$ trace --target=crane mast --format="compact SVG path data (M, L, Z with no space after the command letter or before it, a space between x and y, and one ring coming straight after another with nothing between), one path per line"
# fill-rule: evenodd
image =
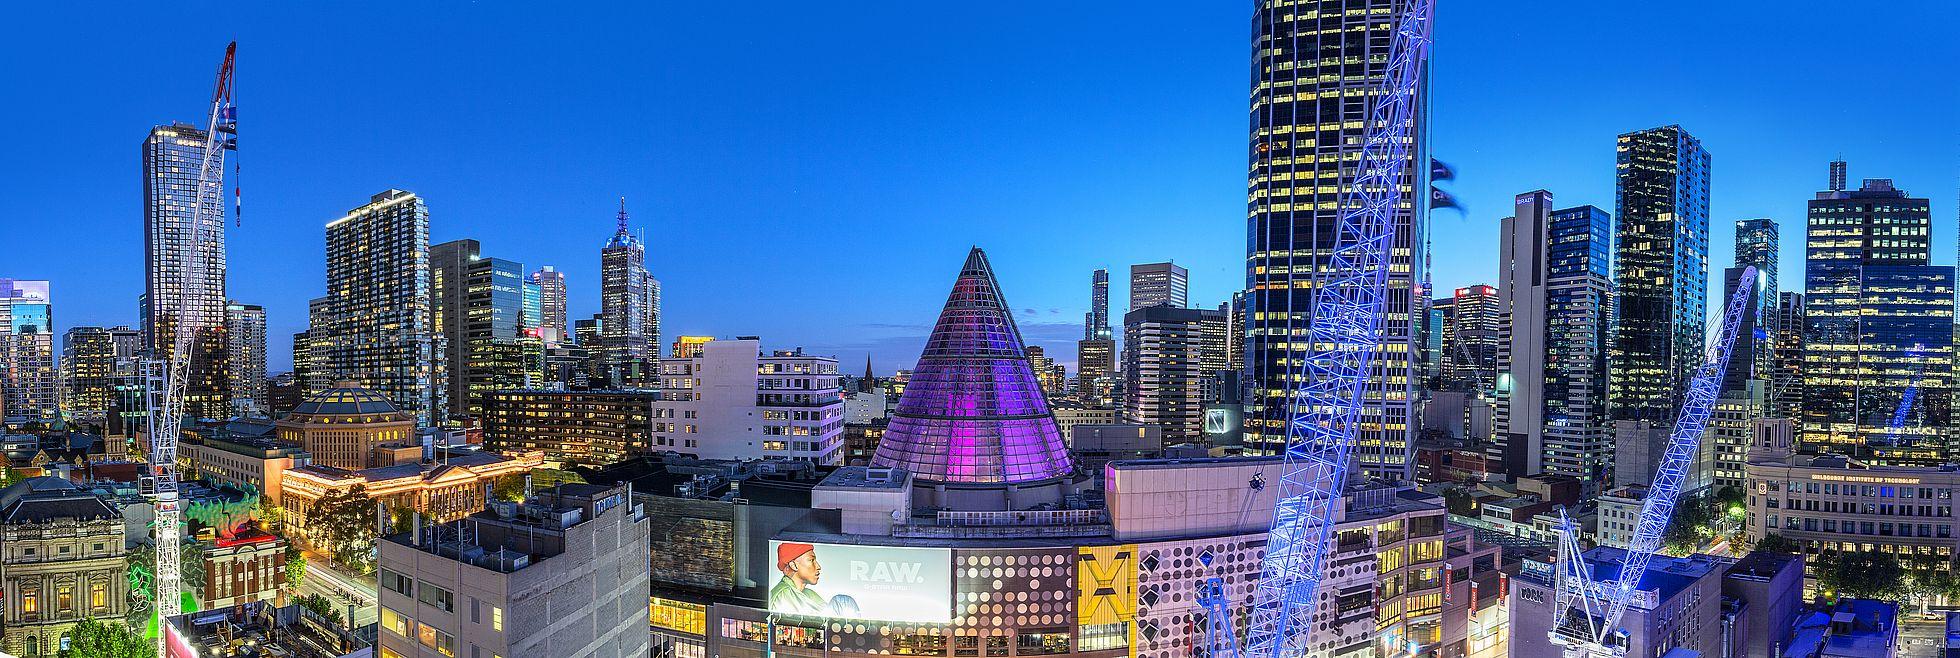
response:
M1349 456L1355 444L1368 371L1381 344L1388 278L1398 231L1397 216L1409 201L1404 192L1419 105L1418 88L1430 46L1433 0L1410 0L1394 30L1380 87L1370 96L1366 135L1350 185L1343 190L1332 250L1316 275L1311 319L1299 386L1292 394L1277 499L1266 551L1252 601L1243 654L1231 629L1221 584L1215 578L1200 585L1208 613L1208 642L1212 658L1293 658L1306 653L1335 512L1334 502L1343 489Z
M158 656L165 656L168 618L181 612L182 572L180 550L182 512L175 467L182 418L187 412L186 385L199 335L213 327L204 309L192 308L209 293L203 273L209 263L208 256L224 238L222 216L215 222L205 222L205 212L223 213L222 202L206 205L206 198L221 199L223 191L222 150L234 147L236 130L233 97L235 42L228 45L217 75L193 197L192 209L185 224L188 239L179 252L180 276L172 349L162 375L161 391L155 384L154 369L148 389L150 468L154 480L157 637Z
M1591 567L1584 563L1577 541L1576 528L1562 515L1562 535L1557 567L1557 584L1553 611L1561 617L1551 633L1551 640L1566 647L1566 656L1624 656L1625 646L1612 640L1620 633L1619 624L1652 557L1657 552L1710 417L1741 321L1750 308L1750 295L1738 289L1726 307L1720 332L1691 380L1648 494L1642 505L1635 532L1615 580L1594 580ZM1755 267L1747 267L1737 286L1752 285ZM1574 624L1567 611L1576 603L1581 606L1580 614L1584 619Z

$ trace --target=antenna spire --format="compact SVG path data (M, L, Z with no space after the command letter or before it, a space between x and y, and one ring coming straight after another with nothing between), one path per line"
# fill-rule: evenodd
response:
M628 213L626 209L625 199L622 195L619 200L619 209L617 214L618 230L618 234L628 234Z

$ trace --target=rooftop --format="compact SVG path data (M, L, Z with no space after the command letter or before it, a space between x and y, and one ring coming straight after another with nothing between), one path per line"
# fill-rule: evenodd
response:
M1643 591L1656 591L1659 602L1665 602L1696 582L1712 573L1719 576L1729 563L1726 559L1704 554L1696 554L1686 557L1654 556L1647 566L1647 571L1635 589ZM1624 549L1602 546L1584 552L1583 561L1593 569L1594 582L1617 580L1627 554Z
M630 487L613 487L585 484L563 484L538 492L526 502L494 501L488 510L478 512L458 522L431 525L423 532L397 533L386 538L392 544L456 560L501 573L512 573L565 553L567 531L625 505L636 517L643 517L643 512L629 500Z
M307 397L293 409L290 416L386 414L401 414L399 410L388 398L373 390L344 383Z

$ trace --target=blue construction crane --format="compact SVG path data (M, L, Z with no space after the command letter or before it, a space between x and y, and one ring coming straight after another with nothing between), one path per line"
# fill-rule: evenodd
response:
M1387 284L1409 170L1419 83L1430 46L1433 0L1412 0L1395 28L1379 93L1372 97L1365 137L1353 181L1343 190L1332 250L1316 275L1311 320L1298 388L1292 395L1276 504L1260 575L1255 587L1242 655L1229 616L1231 607L1218 578L1200 582L1198 601L1208 609L1207 638L1211 658L1294 658L1306 652L1335 511L1358 430L1367 374L1381 343Z
M1662 458L1641 509L1636 529L1615 580L1594 580L1591 566L1583 562L1575 528L1569 519L1562 518L1561 544L1558 560L1554 611L1562 617L1551 633L1551 640L1565 647L1566 656L1624 657L1625 649L1619 624L1649 563L1659 547L1709 419L1741 320L1751 308L1749 295L1738 290L1727 306L1719 335L1691 380ZM1581 606L1579 622L1571 624L1565 616L1575 603ZM1753 266L1745 269L1738 285L1748 285L1755 275Z
M1913 373L1888 426L1887 440L1889 444L1895 446L1899 445L1900 434L1910 414L1917 397L1925 367L1925 361L1923 357L1924 344L1916 344L1908 351L1907 359L1915 363Z

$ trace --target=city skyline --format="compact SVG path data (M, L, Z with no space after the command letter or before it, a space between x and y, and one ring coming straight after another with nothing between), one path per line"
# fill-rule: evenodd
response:
M949 262L971 244L990 250L1028 340L1070 364L1087 300L1078 281L1089 270L1171 260L1190 268L1193 306L1213 306L1243 285L1244 16L1231 4L1214 7L1143 6L1133 12L1027 5L979 10L966 24L927 36L900 29L905 17L866 11L782 19L836 21L825 38L795 35L752 52L694 34L729 19L712 7L664 7L582 33L529 33L512 48L461 43L476 31L506 28L525 15L497 8L407 10L399 23L427 30L430 42L403 46L358 13L266 17L247 10L223 27L192 26L137 67L104 66L132 51L69 53L54 31L0 47L13 60L47 72L68 113L57 149L54 134L21 136L48 158L14 166L8 216L47 230L10 253L8 277L53 281L56 329L139 324L141 193L133 147L152 126L197 117L213 54L232 35L241 41L245 225L228 230L231 299L265 306L273 338L303 329L307 302L325 282L323 225L378 189L401 187L430 201L432 242L478 238L489 254L566 271L573 319L598 311L597 250L610 231L617 196L627 196L648 244L648 268L663 282L665 335L760 335L772 347L800 346L856 364L868 351L879 373L910 366L924 341ZM1786 71L1769 64L1800 52L1775 40L1828 30L1834 39L1881 30L1878 17L1851 15L1827 25L1793 6L1782 13L1719 15L1679 30L1645 32L1661 56L1576 48L1554 62L1514 45L1525 23L1537 34L1629 34L1668 16L1664 6L1608 24L1578 9L1528 5L1439 8L1431 152L1460 171L1445 187L1468 207L1434 213L1432 276L1435 291L1496 281L1497 221L1516 192L1552 188L1563 204L1611 207L1613 135L1677 123L1701 139L1713 158L1710 285L1719 285L1734 219L1766 216L1794 229L1781 254L1784 273L1802 271L1794 227L1834 156L1851 161L1850 180L1884 176L1932 201L1934 264L1954 262L1953 147L1936 108L1954 106L1955 91L1926 72L1900 67L1902 97L1837 99L1828 110L1806 102L1804 79L1860 76L1872 58L1904 62L1950 58L1954 47L1911 37L1954 9L1927 3L1914 25L1883 24L1885 40L1869 40L1866 61L1828 60ZM918 274L856 279L830 298L772 284L795 273L746 236L767 231L864 271ZM1530 108L1476 90L1523 80L1596 109L1574 113L1569 102ZM381 113L366 104L375 83L413 78L415 90ZM826 48L810 71L773 71L769 62ZM1123 21L1122 30L1064 32L1088 16ZM269 340L268 369L290 369L290 344ZM108 20L97 37L112 44L141 27ZM768 94L724 86L737 74L763 77ZM318 34L294 38L290 22L318 22ZM1160 34L1153 44L1124 43L1116 34ZM337 52L336 67L310 66L322 52ZM1642 84L1671 93L1634 95ZM918 83L927 68L947 77Z

